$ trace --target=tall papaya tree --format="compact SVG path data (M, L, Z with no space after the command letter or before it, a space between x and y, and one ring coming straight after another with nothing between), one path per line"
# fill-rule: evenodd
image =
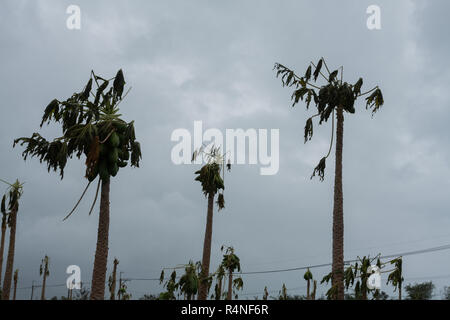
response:
M10 297L11 285L13 274L13 270L15 250L16 225L17 223L17 215L19 207L19 200L23 193L23 185L17 179L14 184L10 184L2 180L3 182L7 183L9 187L5 195L3 196L1 204L1 209L2 213L8 212L8 219L7 223L10 229L9 245L8 250L5 272L2 291L2 300L9 300Z
M220 152L220 148L215 148L213 145L208 152L200 150L200 152L195 151L192 160L194 161L199 154L205 154L207 162L201 169L195 172L196 176L195 181L199 181L201 183L203 193L208 200L206 225L203 249L202 266L200 277L200 282L198 294L198 300L206 300L208 295L208 291L211 279L209 274L211 250L213 223L213 215L215 194L218 194L217 203L219 211L225 207L223 191L225 189L223 177L225 164L224 157ZM228 162L227 167L230 171L230 165Z
M62 136L49 141L42 137L39 133L35 133L29 138L19 138L14 141L14 145L19 144L26 147L22 154L25 161L28 156L39 158L41 162L46 162L48 171L52 170L60 172L61 180L64 176L64 170L68 159L76 156L79 160L84 154L86 169L85 177L89 180L80 199L66 218L72 214L84 196L91 182L98 178L96 193L89 215L94 208L100 187L100 208L97 241L94 263L90 298L95 301L104 299L108 252L108 247L110 216L110 178L116 176L120 168L127 166L129 160L132 167L138 167L141 156L140 144L136 141L134 125L134 121L128 123L121 119L119 112L119 105L125 97L124 92L125 80L121 69L113 79L106 79L97 75L92 71L88 82L81 92L76 92L66 100L62 101L55 99L46 107L40 127L53 121L62 125Z
M299 76L292 70L282 64L276 63L274 68L277 72L277 77L281 77L282 86L293 87L294 91L291 97L294 106L300 101L305 101L307 111L311 104L315 106L315 114L307 119L304 131L304 137L305 143L313 137L313 122L317 117L319 125L328 122L331 116L332 128L330 147L326 156L321 159L312 174L311 179L317 174L322 182L325 174L326 159L331 155L334 137L336 134L334 196L333 217L332 284L336 289L335 299L344 299L344 253L343 248L344 236L343 197L342 174L344 114L355 114L355 101L360 97L366 96L366 109L372 109L372 116L384 103L382 92L377 86L366 92L361 92L363 81L362 77L353 84L343 82L343 67L331 72L323 58L321 58L316 65L311 62L303 76ZM326 81L321 85L317 83L320 76ZM323 65L326 71L322 72ZM336 133L335 130L335 117L336 119Z
M239 257L235 253L233 247L226 247L225 254L224 252L222 263L223 268L228 271L228 283L227 300L232 300L233 284L235 285L238 290L242 288L243 283L241 278L236 278L233 283L233 272L237 271L240 272L241 270L240 261ZM224 248L222 245L221 252Z

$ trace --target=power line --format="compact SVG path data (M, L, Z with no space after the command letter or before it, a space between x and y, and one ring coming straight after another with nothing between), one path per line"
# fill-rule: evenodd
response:
M275 273L304 270L329 266L333 263L324 263L326 264L321 264L306 266L283 269L266 270L236 273L238 275L264 274L271 273ZM379 257L382 259L391 258L403 256L407 256L414 255L431 252L446 250L450 249L450 244L425 249L406 252L382 256ZM343 262L346 264L352 263L359 261L356 259L351 260L347 260Z

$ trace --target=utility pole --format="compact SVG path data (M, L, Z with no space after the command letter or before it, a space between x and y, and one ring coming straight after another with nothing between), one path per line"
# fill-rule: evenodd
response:
M35 282L33 279L32 283L31 292L31 299L29 300L33 300L34 288L34 282Z
M122 276L123 272L120 272L119 275L119 285L118 296L118 300L121 300L121 296L122 282Z

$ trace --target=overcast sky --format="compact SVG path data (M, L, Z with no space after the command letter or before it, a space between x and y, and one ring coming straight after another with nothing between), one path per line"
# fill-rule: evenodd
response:
M1 115L0 119L1 179L26 181L18 217L15 268L19 268L19 288L29 287L33 280L39 281L39 263L46 253L50 258L50 285L65 284L65 267L74 264L81 266L83 281L90 287L98 224L98 210L89 217L88 212L95 190L90 191L75 214L67 222L62 220L79 198L84 187L84 159L69 161L64 180L34 159L22 160L20 147L12 148L13 138L28 136L38 130L44 108L54 97L63 100L83 88L93 68L97 74L112 78L121 67L131 91L120 107L124 120L135 120L136 134L142 146L143 158L140 169L125 168L111 183L111 214L108 276L115 256L120 260L119 268L125 278L158 278L161 268L201 260L207 203L193 175L200 165L173 165L170 156L174 143L169 139L174 129L185 128L192 132L194 120L202 120L204 129L264 128L280 130L280 169L275 176L260 176L258 165L237 165L226 177L225 210L215 214L212 249L211 269L215 271L221 258L220 245L233 245L240 258L243 272L288 268L331 262L332 210L334 156L328 161L325 182L309 179L314 167L327 150L331 127L327 124L316 128L311 142L303 144L303 127L308 115L302 103L291 109L291 89L283 88L272 69L275 62L281 62L302 74L310 62L324 56L332 68L344 67L346 81L353 83L360 77L364 78L364 88L381 87L385 100L384 108L372 118L361 99L357 104L356 113L345 118L343 163L345 234L345 258L381 253L385 255L431 247L450 243L449 189L450 185L449 140L450 73L448 36L450 3L444 0L422 1L205 1L3 1L0 10ZM434 280L439 298L443 286L450 284L450 250L404 257L405 283ZM251 298L267 286L275 295L284 282L292 294L305 294L303 271L244 276L244 291ZM157 281L132 281L127 284L134 298L164 290ZM66 9L71 3L81 7L81 30L68 30ZM381 7L381 30L368 30L366 9L371 3ZM67 295L65 287L50 287L46 297ZM61 133L56 125L41 130L49 140ZM314 277L320 280L330 268L312 269ZM31 290L23 288L18 292L19 298L29 298Z

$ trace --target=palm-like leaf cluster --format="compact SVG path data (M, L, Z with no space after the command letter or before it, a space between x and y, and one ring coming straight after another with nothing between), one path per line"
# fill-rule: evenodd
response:
M341 108L348 113L352 114L355 113L355 103L358 97L372 93L366 99L366 109L371 109L373 115L384 103L383 96L380 89L376 87L364 93L360 93L363 83L362 77L354 85L343 81L343 67L341 70L339 79L339 69L332 72L331 73L325 61L322 57L317 64L310 63L303 77L295 75L294 71L281 64L276 63L274 69L277 71L276 76L281 77L282 85L295 88L291 98L294 107L300 101L305 101L307 110L312 103L316 106L317 113L306 120L306 124L304 130L304 139L305 143L311 139L313 135L313 119L319 116L319 125L327 121L337 108ZM324 172L326 164L326 159L330 153L328 151L328 155L322 158L314 170L311 178L318 174L320 180L324 180ZM320 76L327 82L323 85L316 84ZM322 71L324 66L328 74L326 76Z
M133 122L128 123L121 119L118 106L122 100L125 82L122 70L118 70L113 83L110 87L110 81L98 76L93 71L88 82L82 91L74 94L65 101L54 100L46 107L40 127L46 123L55 122L61 124L63 135L51 141L46 140L38 133L34 133L30 138L24 137L14 140L14 145L19 144L26 147L22 154L25 160L28 156L37 157L42 162L46 162L48 170L60 171L61 179L64 175L64 171L68 158L75 156L80 158L83 153L86 157L86 177L92 182L99 174L102 180L108 180L110 176L115 176L120 168L126 166L129 159L132 166L138 167L141 156L140 145L136 140ZM97 89L93 91L93 82L97 83Z
M16 180L16 182L12 184L6 182L1 180L9 185L8 189L2 198L1 203L1 211L4 221L8 216L8 224L9 222L9 217L10 217L9 213L14 210L18 212L19 206L19 200L23 193L23 184Z

